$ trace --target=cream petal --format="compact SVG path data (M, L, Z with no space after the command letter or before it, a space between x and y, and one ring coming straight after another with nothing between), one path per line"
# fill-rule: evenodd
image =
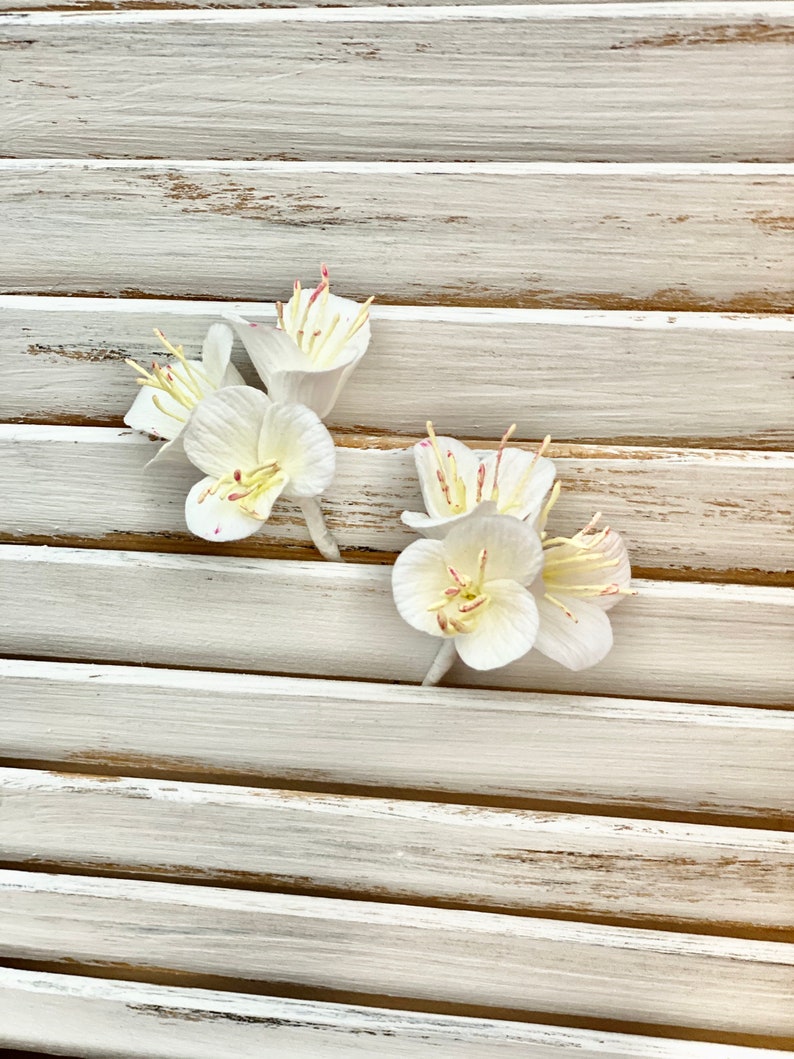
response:
M584 552L573 545L565 544L546 549L546 561L548 572L547 580L549 589L556 597L561 592L574 598L584 598L606 611L625 597L620 591L628 588L631 580L631 569L625 544L620 535L610 528L600 543ZM614 564L597 569L589 569L587 563L567 562L559 566L556 561L569 559L578 556L586 555L595 567L603 563ZM585 594L576 589L583 584L593 589L602 588L603 595Z
M214 477L209 476L194 485L188 494L185 504L185 517L187 526L190 532L199 537L209 541L220 542L243 539L259 531L264 525L263 521L246 514L240 507L239 503L222 499L217 495L207 495L200 504L199 499L215 481Z
M154 456L145 464L145 469L154 465L174 463L181 463L186 465L188 461L185 453L182 432L177 437L159 446Z
M263 415L258 445L258 464L275 458L290 480L284 495L294 498L314 497L320 494L330 485L335 473L335 447L329 432L316 414L307 407L297 404L271 404Z
M443 518L433 518L422 512L414 512L404 511L401 516L403 523L424 536L433 539L443 539L452 527L470 519L497 514L497 506L488 500L477 505L465 514Z
M555 466L551 460L544 457L537 458L534 453L516 449L507 449L503 451L499 472L498 506L500 512L521 519L534 519L539 512L544 498L554 482ZM484 496L491 497L497 454L491 453L485 460L486 472Z
M481 671L501 667L523 656L533 647L539 626L538 609L534 598L529 590L512 580L498 580L485 583L484 590L490 598L490 602L472 632L456 636L455 645L462 660L470 667Z
M243 376L233 364L229 363L226 368L222 377L220 385L221 388L231 386L239 386L246 385L246 381Z
M300 336L295 335L292 324L293 318L298 323L306 316L302 329L304 335L310 336L319 330L317 342L322 344L314 366L319 370L355 365L366 352L371 334L369 319L350 337L346 337L351 327L359 316L363 307L354 300L331 294L315 298L307 312L307 306L314 292L308 289L302 289L297 297L293 296L284 308L284 319L287 330L299 341ZM338 320L332 330L328 332L338 315Z
M271 325L259 322L249 322L237 314L228 311L223 313L224 320L228 321L243 344L257 372L264 383L269 389L271 376L276 370L311 370L311 361L299 348L286 332Z
M420 540L408 545L398 557L394 565L392 575L392 589L397 610L405 621L415 628L435 636L444 636L438 624L436 613L427 609L438 600L445 589L449 587L450 582L442 541Z
M438 478L439 464L435 449L430 439L424 439L413 447L415 463L420 486L427 513L433 518L446 518L452 514ZM443 463L443 472L448 479L452 478L451 466L447 453L451 453L455 462L457 476L463 481L465 488L465 511L470 509L476 505L476 483L479 461L478 455L457 439L439 435L436 439Z
M194 408L184 432L183 440L187 457L204 472L218 478L238 468L253 469L258 465L258 440L264 415L273 404L262 391L246 386L224 388L205 398Z
M467 520L459 523L450 530L444 540L445 554L449 563L469 576L475 576L479 566L479 555L484 548L487 553L485 576L487 581L506 579L529 585L541 568L543 561L543 550L538 535L527 523L505 516L497 515Z
M215 387L220 386L225 372L230 362L233 340L233 331L226 323L213 323L208 330L202 346L202 369Z
M625 543L619 533L610 528L605 539L600 546L599 550L605 561L615 561L616 565L606 568L602 572L607 579L611 590L603 595L594 597L589 601L604 610L608 610L625 598L625 594L615 591L615 589L628 589L631 581L631 567Z
M551 659L572 670L578 671L599 663L608 653L612 645L612 631L610 622L606 614L591 602L564 596L555 596L575 614L576 621L564 614L562 610L544 598L537 599L540 625L534 647Z
M141 385L138 393L130 408L124 417L124 423L133 429L168 440L175 438L181 431L189 414L188 410L163 391L153 387ZM153 399L155 395L166 412L156 406ZM174 416L167 414L168 411L173 411Z
M354 364L322 370L276 370L272 372L268 388L273 400L282 403L292 403L305 405L322 418L332 410L347 379L355 366Z

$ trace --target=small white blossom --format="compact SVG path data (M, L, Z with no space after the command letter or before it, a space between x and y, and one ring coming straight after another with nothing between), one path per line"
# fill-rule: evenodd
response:
M339 552L326 530L323 540L316 538L317 523L323 521L315 498L332 482L335 469L335 447L327 430L315 413L300 404L275 404L261 391L247 386L228 387L208 397L195 407L182 435L186 456L207 476L193 486L186 499L185 514L189 531L204 539L218 542L242 539L259 531L269 516L274 503L280 495L297 500L306 513L312 535L326 558L339 559Z
M331 411L345 383L365 353L370 339L369 310L372 298L362 304L331 294L327 267L323 264L321 281L314 290L302 290L299 280L295 282L294 294L287 304L277 303L278 327L250 322L232 312L223 313L244 345L273 401L305 404L323 418Z
M155 330L155 334L167 351L174 359L162 366L152 361L151 370L147 370L132 360L125 361L138 372L141 389L124 418L124 423L134 429L166 440L166 444L160 447L150 464L170 456L183 456L181 433L193 408L203 399L223 387L243 384L243 378L230 361L233 339L232 331L226 324L216 323L209 328L202 347L201 362L186 358L182 345L174 347L160 330Z
M454 658L452 645L464 662L479 671L500 667L522 656L532 648L538 629L538 609L532 593L527 587L541 570L543 555L539 535L525 522L496 515L479 517L453 527L443 540L420 539L407 547L394 564L392 582L395 602L400 615L414 628L447 641L425 683L436 681Z
M505 514L531 523L539 514L544 497L551 487L555 476L555 466L551 460L542 456L551 438L546 438L536 453L505 447L516 427L512 426L506 431L497 450L486 455L477 454L455 438L435 435L432 423L427 422L428 438L414 446L414 456L420 485L427 513L403 512L402 521L423 536L442 539L454 524L476 515Z

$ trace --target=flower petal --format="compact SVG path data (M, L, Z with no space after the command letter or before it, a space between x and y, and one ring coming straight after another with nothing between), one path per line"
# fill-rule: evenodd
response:
M347 337L352 326L362 314L363 305L353 300L329 293L315 298L315 292L309 289L302 289L298 295L293 295L285 307L283 315L286 328L296 342L307 341L309 337L319 331L314 349L320 348L317 354L312 353L312 362L315 370L351 366L358 362L366 351L371 335L369 319L365 321L352 336ZM297 334L295 329L302 320L301 335Z
M222 499L217 495L207 495L200 504L198 499L215 483L215 478L211 476L203 479L191 488L185 503L185 517L188 528L194 535L213 542L219 542L243 539L255 533L262 528L264 522L245 513L237 502Z
M406 622L415 628L435 636L444 636L435 613L427 609L437 601L450 583L442 541L420 540L409 544L398 557L392 570L392 587L397 610Z
M564 544L548 548L545 555L546 567L544 574L548 589L553 595L558 596L562 593L573 598L585 598L603 610L608 610L622 599L631 579L631 569L625 544L619 534L609 528L600 542L586 550L571 544ZM585 543L589 540L586 534L582 539ZM586 591L582 591L582 586L586 586Z
M401 516L403 523L424 536L433 539L443 539L453 526L469 519L498 514L497 505L489 501L483 501L464 514L451 516L446 518L434 518L422 512L414 512L404 511Z
M544 457L537 458L534 453L516 449L505 449L502 454L498 480L498 505L500 513L507 514L520 519L533 519L539 512L544 498L554 482L555 466L551 460ZM491 497L497 455L493 453L485 459L486 474L483 496Z
M597 664L607 655L612 645L612 629L607 615L590 601L558 596L561 602L567 605L577 620L568 617L556 606L544 598L537 600L540 617L540 626L534 647L548 657L571 670L578 671Z
M631 581L631 567L625 543L619 533L610 528L604 540L598 549L604 561L613 561L616 565L605 568L602 572L611 590L602 595L592 598L591 602L603 610L609 610L626 596L618 591L628 589Z
M272 370L268 385L268 390L273 400L282 403L304 404L322 418L331 411L348 377L355 367L354 363L323 370Z
M187 456L198 468L217 479L237 468L252 469L258 465L258 440L263 418L272 403L262 391L246 386L224 388L205 398L195 407L185 428L183 440Z
M444 518L455 514L446 501L444 491L439 480L439 472L443 473L457 499L453 481L453 463L455 473L464 486L461 497L465 500L460 514L476 506L477 474L480 460L476 453L456 439L446 436L437 436L437 450L430 439L424 439L414 446L414 457L421 490L427 513L434 518ZM443 466L439 465L439 451Z
M269 324L248 321L234 312L223 312L224 319L229 322L244 346L258 374L266 386L270 388L271 377L274 372L284 370L307 370L311 368L311 361L285 332Z
M469 576L474 576L479 569L479 557L483 549L487 552L485 576L487 582L506 578L524 584L529 584L541 568L543 561L543 552L538 535L528 524L516 519L500 515L469 519L454 525L445 538L444 545L447 562Z
M175 438L181 431L189 414L187 409L163 391L150 386L141 385L134 401L124 418L124 423L133 429L168 440ZM156 394L159 404L167 411L162 411L153 401ZM166 413L173 412L173 416Z
M329 486L335 474L335 447L329 432L316 414L307 407L297 404L270 404L263 417L259 437L257 462L262 463L269 459L276 459L280 467L291 479L284 495L296 498L317 496Z
M184 450L183 435L180 433L177 437L159 446L154 456L145 464L145 469L156 464L177 463L182 463L187 465L187 458Z
M484 670L500 667L521 657L532 648L538 631L539 621L536 601L529 590L512 580L499 580L486 583L490 601L472 632L458 635L455 640L455 646L462 660L473 669Z
M233 331L226 323L215 323L210 326L205 337L202 348L202 369L216 387L220 386L225 372L230 362L233 340Z

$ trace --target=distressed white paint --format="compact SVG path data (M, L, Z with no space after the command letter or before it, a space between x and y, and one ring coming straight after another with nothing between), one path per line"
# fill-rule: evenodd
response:
M731 451L561 446L551 449L565 490L550 523L555 531L573 533L598 511L625 537L635 567L733 570L738 568L780 572L790 568L791 487L794 455ZM157 550L163 541L179 541L186 552L200 543L186 532L183 500L202 473L186 462L143 469L156 449L147 438L123 429L21 426L0 426L0 493L5 497L0 517L0 536L20 542L34 534L54 543L91 542ZM327 520L342 547L398 552L416 537L400 520L402 510L424 510L410 448L389 450L352 447L353 438L342 438L349 444L337 450L337 476L322 501ZM260 534L236 546L244 555L308 541L305 523L297 505L282 503Z
M109 1059L138 1059L143 1049L160 1059L217 1059L221 1056L248 1059L372 1059L373 1051L381 1059L415 1059L429 1048L437 1059L546 1059L597 1057L601 1059L786 1059L791 1053L785 1052L510 1022L419 1013L108 980L0 968L0 1042L10 1047L80 1049L81 1054Z
M195 886L5 871L0 873L0 955L9 959L75 960L79 963L113 963L363 992L601 1018L781 1036L794 1031L790 994L794 981L794 945L565 922L488 913L237 891Z
M449 792L482 797L620 805L629 816L634 810L695 811L765 818L790 814L794 772L794 714L784 711L544 694L412 687L237 674L0 659L0 747L5 758L61 762L72 768L145 770L262 782L427 791L429 797Z
M423 431L427 417L457 436L497 438L509 423L519 422L522 436L551 434L555 438L704 438L781 445L794 440L791 352L794 342L794 318L781 316L456 308L374 305L372 345L328 419L338 427L366 426L413 434ZM206 302L0 296L0 418L42 421L53 418L119 419L129 406L131 378L124 357L148 360L158 351L151 330L158 327L189 350L198 349L206 329L228 305ZM233 308L251 319L274 321L273 305L238 302ZM587 412L572 396L585 379L587 390ZM236 361L245 370L248 363L238 343ZM427 388L429 378L443 380L443 385Z
M769 831L545 813L388 799L352 797L105 776L98 777L0 768L0 847L6 865L35 866L40 863L73 869L101 868L114 874L140 872L203 882L322 890L360 895L584 916L612 916L636 922L675 920L681 925L793 931L794 925L794 835Z
M558 158L573 160L789 160L793 151L787 103L792 84L786 42L791 39L794 5L783 0L738 3L590 4L216 10L139 10L116 12L45 12L0 16L4 45L3 151L10 156L302 158L521 160Z
M399 618L392 602L389 568L337 564L6 545L0 548L0 611L13 616L4 633L5 653L81 660L90 659L416 682L424 675L438 647L438 639L418 633ZM638 581L639 596L627 599L612 612L615 646L604 663L574 674L534 653L505 668L481 673L456 664L449 677L452 683L653 697L700 699L730 703L775 705L787 702L794 673L794 655L788 650L794 614L794 589Z
M0 270L11 293L147 293L229 298L282 297L292 276L312 277L324 258L344 293L392 301L546 308L788 310L794 250L780 210L794 186L791 166L544 164L505 165L252 163L140 161L128 164L90 160L65 165L41 160L26 164L0 160L7 236L0 250ZM224 35L224 65L234 78Z

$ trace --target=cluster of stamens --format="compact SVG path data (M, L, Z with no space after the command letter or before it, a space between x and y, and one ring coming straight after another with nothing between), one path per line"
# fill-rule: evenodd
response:
M323 264L321 268L322 279L311 294L302 312L300 308L301 283L296 279L294 286L294 295L287 315L283 303L276 302L279 325L312 360L317 368L329 367L347 344L369 319L369 308L375 297L371 297L362 305L355 319L342 323L339 311L327 322L327 309L330 286L328 268Z
M489 605L491 599L483 590L484 577L487 560L487 552L484 548L478 555L478 569L476 579L464 573L451 565L446 566L451 581L450 586L444 589L440 598L428 607L428 611L435 612L438 625L442 632L451 634L471 632L479 618Z
M186 357L182 346L173 346L166 338L162 331L155 329L154 333L169 354L175 358L179 365L162 366L152 361L151 372L130 358L125 361L141 376L136 380L140 386L147 386L166 394L189 413L200 400L215 388L211 381L195 361L191 361ZM188 418L164 406L156 392L152 397L153 403L161 412L182 423Z
M219 479L199 495L197 503L202 504L209 496L219 495L220 499L237 502L246 513L255 518L263 518L256 513L256 503L260 496L274 485L277 479L283 478L283 474L276 460L269 460L249 471L235 470Z

